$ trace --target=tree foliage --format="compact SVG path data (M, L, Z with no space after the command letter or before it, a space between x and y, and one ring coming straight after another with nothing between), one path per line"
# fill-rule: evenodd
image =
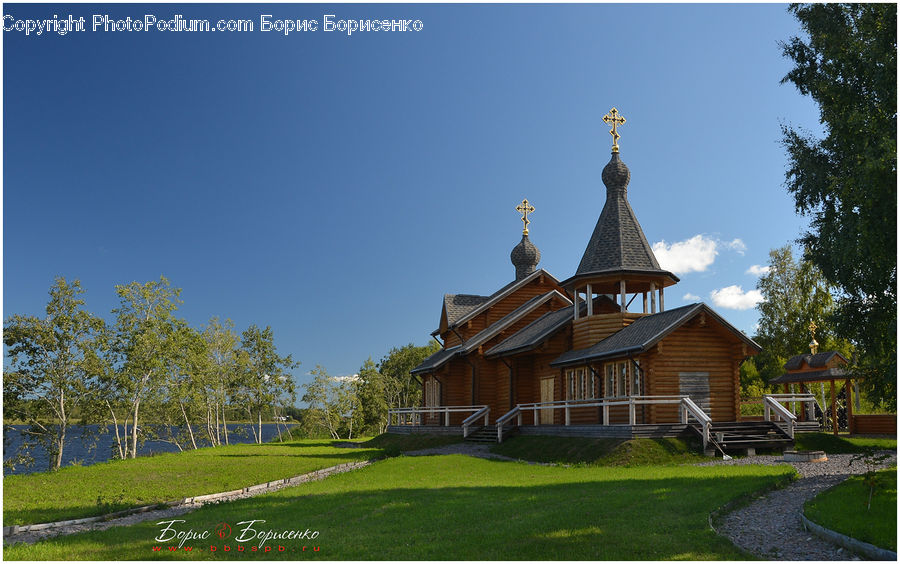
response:
M103 331L103 321L83 309L84 301L81 296L84 292L78 280L68 283L64 277L57 277L49 292L50 296L44 317L14 315L4 323L4 343L8 348L11 367L4 371L3 390L5 417L20 419L28 423L26 450L31 442L42 445L48 453L49 469L58 469L61 465L68 427L72 424L75 411L80 412L82 424L96 421L97 375L97 358L95 353L98 336Z
M787 187L794 197L797 211L811 218L810 230L802 237L806 256L840 291L834 316L835 330L852 341L859 348L859 365L856 370L865 375L870 394L896 406L896 335L897 191L896 166L897 4L797 4L790 7L808 37L794 37L781 45L784 55L794 61L794 68L783 78L817 103L825 133L822 139L784 126L783 141L788 153Z
M235 395L252 421L256 414L257 428L251 428L257 443L262 443L262 427L263 411L274 410L275 417L296 399L295 385L289 371L300 364L294 362L291 355L281 356L277 354L273 332L268 325L264 330L253 324L242 333L238 359L241 374Z
M808 261L795 261L790 245L769 252L768 272L759 279L757 288L765 299L757 307L760 313L759 326L755 340L765 349L754 360L760 381L764 386L772 379L784 373L783 364L792 356L809 352L809 344L812 337L809 330L810 323L814 321L817 327L815 337L819 345L819 350L838 350L850 359L850 345L837 335L831 322L835 307L832 294L834 290L816 266ZM749 383L751 375L749 369L744 377Z

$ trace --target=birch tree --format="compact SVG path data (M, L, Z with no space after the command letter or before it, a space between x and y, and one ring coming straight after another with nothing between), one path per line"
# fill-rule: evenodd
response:
M122 458L135 458L140 434L140 411L142 404L150 398L158 396L167 371L177 350L175 335L176 329L174 313L181 302L179 298L182 289L171 288L165 276L158 281L151 281L143 284L136 282L115 287L121 305L112 311L117 318L111 345L114 384L128 411L124 421L124 438L119 436L117 419L113 405L108 404L116 431L119 453ZM128 427L130 418L130 438Z
M80 412L82 424L91 422L96 412L98 390L96 345L103 328L103 321L83 309L85 301L79 297L85 293L77 279L70 283L58 276L51 287L44 317L14 315L5 322L3 336L11 366L4 370L4 399L5 417L20 419L30 424L26 434L26 446L36 443L42 445L48 453L48 468L54 470L61 466L69 427L76 409Z

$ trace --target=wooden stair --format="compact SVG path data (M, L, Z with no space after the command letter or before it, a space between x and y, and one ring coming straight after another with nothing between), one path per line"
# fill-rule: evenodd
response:
M774 422L768 421L751 421L747 422L726 422L712 423L710 429L711 440L723 451L732 450L766 448L784 448L792 446L794 441L783 429ZM699 434L699 428L695 427Z
M469 433L469 434L465 439L467 442L482 443L497 443L497 425L486 425L488 426L483 426ZM507 438L516 428L508 426L503 429L503 439Z

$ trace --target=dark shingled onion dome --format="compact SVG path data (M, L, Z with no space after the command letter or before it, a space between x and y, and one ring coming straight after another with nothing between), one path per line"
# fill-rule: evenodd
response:
M521 241L513 248L510 255L511 261L516 269L516 280L520 280L535 271L541 257L540 251L529 239L528 234L523 234Z

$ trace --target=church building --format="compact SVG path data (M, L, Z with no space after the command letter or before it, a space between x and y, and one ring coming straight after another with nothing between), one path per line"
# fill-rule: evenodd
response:
M680 278L660 266L626 197L631 175L619 152L617 127L626 121L614 108L603 119L612 126L613 154L601 173L607 196L576 272L562 281L538 266L542 254L529 238L528 216L535 208L526 200L516 208L523 215L524 231L510 255L516 278L490 295L445 294L435 336L444 346L410 372L423 386L423 404L411 419L396 411L398 421L425 429L470 430L485 427L502 441L504 433L516 428L520 433L631 437L683 432L689 423L734 422L741 420L739 370L742 362L762 349L703 302L666 310L664 290L678 283ZM405 426L391 425L396 432Z

